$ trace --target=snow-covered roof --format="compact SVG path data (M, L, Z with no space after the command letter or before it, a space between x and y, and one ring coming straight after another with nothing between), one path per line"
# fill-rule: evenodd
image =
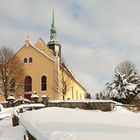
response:
M47 98L49 96L45 95L40 96L43 98Z
M40 97L36 94L32 94L31 97L32 98L38 98Z
M22 101L31 102L31 101L25 98L20 98L16 100L15 99L14 103L20 101Z
M11 96L8 96L7 100L15 100L15 97Z

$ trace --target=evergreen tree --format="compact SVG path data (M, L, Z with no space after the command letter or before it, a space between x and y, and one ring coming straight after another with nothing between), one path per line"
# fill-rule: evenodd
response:
M111 99L122 102L123 103L130 103L136 99L134 98L137 98L140 92L140 75L139 75L137 70L135 66L132 62L128 61L124 61L115 68L114 79L113 78L112 82L108 83L106 89L106 96L107 96Z

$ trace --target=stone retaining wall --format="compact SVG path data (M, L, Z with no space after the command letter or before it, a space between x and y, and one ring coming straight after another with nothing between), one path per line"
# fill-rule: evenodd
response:
M114 102L70 102L66 101L68 102L48 102L47 106L50 107L57 107L72 108L78 108L88 110L96 110L109 111L113 110L116 105L116 103Z
M86 101L88 102L82 101L84 102L80 101L74 101L76 102L72 101L62 101L56 102L58 101L54 102L56 101L51 102L51 101L46 103L46 106L51 107L57 107L72 108L78 108L88 110L96 110L109 111L113 110L116 105L116 103L112 101L108 100L110 101L99 101L101 100L97 101L93 102L95 101ZM6 107L9 107L9 104L8 103L3 105ZM13 106L15 106L18 104L13 104Z

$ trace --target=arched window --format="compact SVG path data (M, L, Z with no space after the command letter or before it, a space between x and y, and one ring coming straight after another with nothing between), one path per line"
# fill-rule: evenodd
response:
M27 63L27 58L24 58L24 63Z
M26 76L28 77L25 77L24 84L24 91L27 92L32 91L32 78L30 76Z
M32 63L32 57L29 58L29 63Z
M78 91L76 89L76 98L78 101Z
M74 99L74 88L72 86L72 99Z
M46 91L47 89L47 80L46 76L42 76L41 79L41 89L42 91Z

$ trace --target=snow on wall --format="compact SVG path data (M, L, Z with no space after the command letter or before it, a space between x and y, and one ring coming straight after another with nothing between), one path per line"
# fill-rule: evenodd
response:
M126 140L139 139L140 135L140 114L136 114L132 112L126 110L121 107L114 108L117 109L110 112L106 113L99 111L88 111L77 109L69 109L63 108L53 107L51 108L46 108L34 111L28 112L23 113L23 114L20 118L22 122L27 127L38 140L90 140L94 139L95 140L104 140L102 139L109 140ZM38 132L39 129L39 134Z

